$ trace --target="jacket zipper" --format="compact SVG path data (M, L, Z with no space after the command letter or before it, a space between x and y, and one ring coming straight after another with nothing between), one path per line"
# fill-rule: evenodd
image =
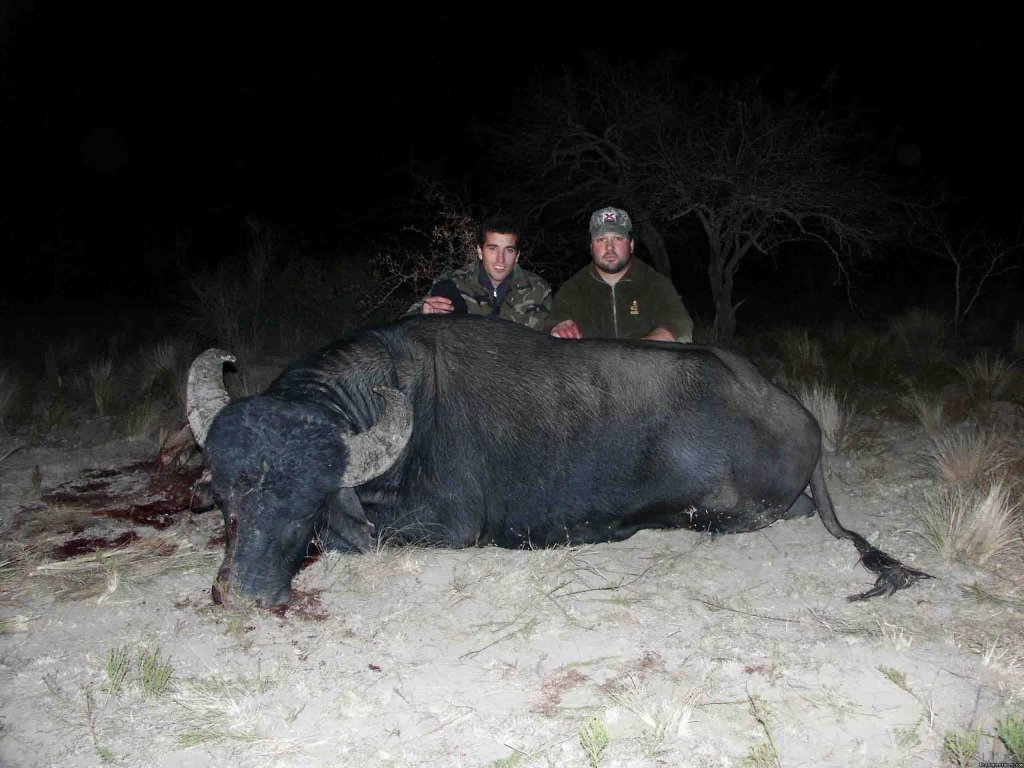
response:
M611 284L611 295L613 315L613 326L614 338L618 339L619 337L617 318L617 305L615 292L616 290L616 284Z

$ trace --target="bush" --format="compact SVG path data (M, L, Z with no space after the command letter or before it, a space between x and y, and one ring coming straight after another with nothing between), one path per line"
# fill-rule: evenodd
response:
M191 298L187 308L188 319L196 332L220 346L253 359L270 352L297 356L349 333L368 319L360 301L368 277L366 267L355 258L330 262L315 260L296 253L284 254L272 231L257 220L250 220L250 244L246 251L190 279Z

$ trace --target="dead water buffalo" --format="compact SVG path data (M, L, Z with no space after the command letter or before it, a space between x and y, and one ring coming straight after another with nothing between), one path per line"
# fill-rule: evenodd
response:
M212 593L218 603L234 592L268 607L288 601L291 580L312 545L365 552L377 535L451 547L494 545L517 548L626 539L642 528L682 527L724 533L756 530L783 518L818 513L831 534L854 542L866 567L878 575L874 588L851 600L890 594L928 575L902 565L838 523L823 478L819 424L794 398L768 382L744 357L715 347L606 340L560 340L502 321L473 317L413 317L360 333L326 347L286 369L264 393L230 403L223 386L222 363L233 358L220 350L208 350L195 359L189 374L188 419L204 454L226 527L226 554Z

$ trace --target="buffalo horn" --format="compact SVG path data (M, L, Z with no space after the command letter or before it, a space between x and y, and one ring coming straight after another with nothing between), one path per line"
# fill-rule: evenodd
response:
M233 363L237 360L232 354L224 350L212 348L203 352L193 361L188 372L186 405L188 421L197 445L202 447L214 418L220 410L231 401L224 385L223 372L224 363Z
M343 438L349 452L348 467L341 480L341 487L356 487L377 477L387 471L398 458L411 436L413 421L412 409L406 397L396 389L379 387L374 390L385 402L383 413L375 425L363 433Z

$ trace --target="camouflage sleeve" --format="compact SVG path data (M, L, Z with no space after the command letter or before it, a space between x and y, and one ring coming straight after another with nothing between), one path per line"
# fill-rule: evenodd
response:
M425 301L426 297L424 297L419 300L415 302L403 313L403 317L412 315L419 314Z
M429 296L435 295L434 291L440 283L453 277L447 272L439 276L432 284L430 289L427 294L411 305L402 316L403 317L420 313L423 305Z
M547 325L547 319L553 304L552 292L549 284L543 280L537 280L531 289L529 313L525 323L529 327L535 329L545 329Z

